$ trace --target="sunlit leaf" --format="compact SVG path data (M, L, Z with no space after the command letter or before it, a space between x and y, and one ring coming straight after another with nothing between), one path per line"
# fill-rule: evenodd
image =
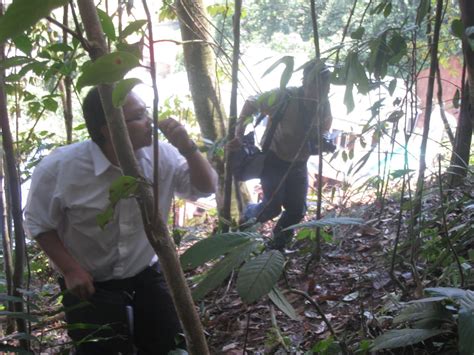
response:
M7 9L4 15L0 18L0 42L3 42L9 38L19 35L24 31L28 29L41 19L49 15L51 11L68 3L68 0L14 0Z
M121 199L132 197L132 196L136 191L138 187L138 180L132 176L128 176L124 175L113 181L109 190L109 199L112 204L115 204Z
M135 78L130 78L128 79L124 79L118 82L115 87L112 94L112 102L115 107L122 107L125 102L127 97L130 92L134 87L143 82L139 79Z
M116 37L114 25L112 20L110 16L104 11L98 8L97 7L97 11L100 22L104 33L108 39L112 40L112 41L116 39Z
M79 89L84 87L106 83L112 83L122 79L127 72L136 67L139 66L139 59L132 54L125 52L116 52L114 53L107 54L97 59L96 61L83 66L82 73L77 82L77 85Z
M280 251L272 250L262 254L255 258L248 261L241 269L238 276L236 287L239 295L245 303L252 303L270 292L278 280L283 270L284 262L284 258Z
M114 209L112 206L108 206L106 210L104 212L100 213L96 216L96 221L98 226L103 230L107 224L111 221L112 221L114 214Z

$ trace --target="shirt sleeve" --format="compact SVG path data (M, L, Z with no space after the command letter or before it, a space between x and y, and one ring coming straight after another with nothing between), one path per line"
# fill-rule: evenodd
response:
M199 190L192 185L190 178L189 168L188 164L186 160L178 151L175 147L169 145L167 155L168 153L168 157L172 162L175 167L174 174L174 188L175 192L178 197L190 200L197 200L198 198L210 196L212 193L205 193ZM214 171L215 179L217 182L217 175Z
M53 230L57 230L62 216L60 205L60 198L56 192L57 188L57 178L58 174L54 174L48 171L48 169L40 164L35 170L32 177L24 215L25 217L24 222L25 232L29 238L33 238L44 232Z

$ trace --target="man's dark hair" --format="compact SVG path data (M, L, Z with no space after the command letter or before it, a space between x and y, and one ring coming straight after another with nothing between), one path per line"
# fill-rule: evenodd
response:
M106 119L105 115L100 98L98 87L94 87L89 91L84 100L82 106L84 119L91 139L98 145L101 146L105 143L105 138L101 132L101 128L106 125Z

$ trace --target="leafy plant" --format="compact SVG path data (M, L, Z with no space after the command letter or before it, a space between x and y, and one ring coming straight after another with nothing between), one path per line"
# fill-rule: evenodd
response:
M425 289L432 297L410 302L394 320L394 324L406 324L406 328L389 330L375 339L371 351L377 351L385 349L392 349L415 345L424 342L430 342L435 338L439 351L449 349L457 349L460 354L470 354L474 353L474 318L474 291L445 287Z

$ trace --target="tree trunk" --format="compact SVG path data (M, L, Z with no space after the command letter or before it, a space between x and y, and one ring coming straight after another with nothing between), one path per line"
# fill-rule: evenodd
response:
M154 198L150 187L146 184L139 184L137 195L137 201L141 209L145 229L149 242L159 257L160 263L185 333L189 353L199 355L209 354L201 323L197 313L178 258L175 247L166 225L158 211L153 214ZM114 107L111 99L112 85L99 85L99 92L114 146L123 174L138 178L142 175L138 164L135 158L124 120L122 110ZM82 0L77 2L88 39L91 45L90 56L94 60L107 53L107 46L93 0ZM148 216L155 216L151 221Z
M15 250L15 256L14 269L12 281L13 291L13 295L22 299L22 294L18 291L23 288L23 277L25 258L25 242L23 226L21 202L21 188L16 163L12 136L10 128L4 81L5 77L4 70L0 70L0 121L3 139L2 141L5 154L6 164L6 173L8 177L9 188L12 208L12 214L14 226ZM26 334L27 329L25 319L16 318L17 330ZM14 306L16 312L23 312L23 303L17 301ZM4 43L0 43L0 61L5 60L4 51ZM22 340L21 344L23 348L27 348L28 344L26 340ZM3 16L3 4L0 2L0 16Z
M461 184L462 180L467 174L469 164L470 150L472 139L474 120L474 52L471 48L464 34L463 43L464 60L467 71L467 83L463 80L463 88L461 98L461 107L457 130L456 129L455 142L453 152L451 159L450 176L450 184L455 186ZM474 2L469 0L459 0L461 14L461 18L465 29L474 25Z
M185 65L196 116L203 138L216 142L226 136L226 130L225 126L226 114L221 102L221 98L215 75L215 55L209 43L209 28L202 0L176 0L176 6L180 27L182 39L185 43L183 47ZM222 211L224 191L224 160L216 157L212 159L219 176L219 190L217 194L218 209Z

